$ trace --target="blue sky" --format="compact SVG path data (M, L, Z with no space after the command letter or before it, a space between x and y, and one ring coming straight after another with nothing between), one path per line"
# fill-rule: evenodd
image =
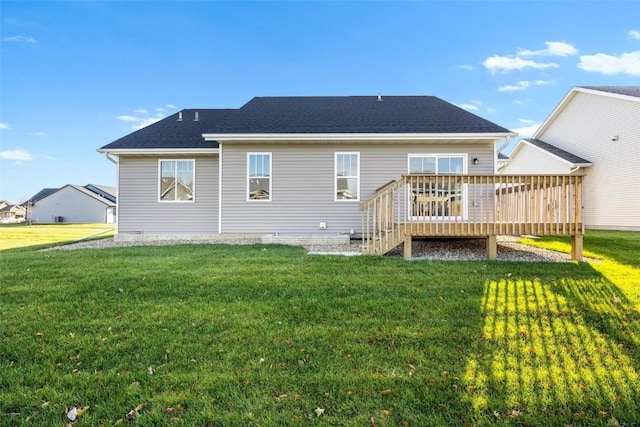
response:
M116 185L115 166L95 151L100 147L145 125L184 108L237 108L255 96L340 95L434 95L526 136L543 121L574 85L640 85L640 1L415 2L182 2L160 1L32 2L3 0L0 4L0 199L22 202L43 188L75 184Z

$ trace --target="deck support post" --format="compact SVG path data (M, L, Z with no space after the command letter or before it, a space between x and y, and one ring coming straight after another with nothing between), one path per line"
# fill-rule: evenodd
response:
M571 261L583 261L583 234L575 234L571 236Z
M404 258L409 261L412 257L412 237L410 234L406 234L404 238L403 248L403 252Z
M486 244L487 258L490 260L495 260L497 257L497 242L496 235L489 235L486 239Z

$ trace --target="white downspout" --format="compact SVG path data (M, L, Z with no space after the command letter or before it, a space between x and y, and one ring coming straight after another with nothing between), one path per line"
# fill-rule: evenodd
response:
M497 150L498 153L502 151L511 141L511 136L507 136L505 139L505 143Z
M219 163L218 168L219 166L219 186L218 193L219 191L218 200L218 234L222 234L222 194L223 188L222 184L223 176L222 170L223 166L222 158L223 154L223 144L219 143Z
M104 152L106 153L103 153L107 159L111 162L116 165L118 164L117 160L116 160L110 156L111 155L107 152Z
M511 143L511 136L507 136L506 135L504 144L494 152L495 165L494 166L494 174L497 174L501 168L498 168L498 154Z

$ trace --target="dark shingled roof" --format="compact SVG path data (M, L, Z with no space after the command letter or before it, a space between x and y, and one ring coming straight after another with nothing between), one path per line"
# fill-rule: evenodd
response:
M100 149L104 151L122 149L218 148L218 142L204 141L201 134L309 134L356 133L387 133L391 134L414 133L447 134L510 133L510 131L454 105L432 96L382 96L380 101L377 96L352 96L348 97L328 96L324 97L256 97L239 109L190 109L181 111L183 120L179 122L177 113L117 140ZM199 121L194 121L194 114L199 111Z
M498 160L509 160L510 158L506 155L502 153L498 153Z
M354 133L506 133L510 131L458 107L433 96L382 96L379 101L377 96L324 96L320 97L255 97L209 132L215 134L267 134Z
M58 188L44 188L37 193L29 199L30 201L35 202L45 197L58 190Z
M115 187L93 184L86 184L84 188L112 202L116 202L117 193L117 189Z
M622 95L631 96L640 98L640 86L578 86L581 88L594 90Z
M126 149L191 148L195 149L218 148L218 142L204 141L202 134L208 132L219 122L236 110L230 109L186 109L181 111L127 135L101 148L105 150L114 149ZM199 119L195 120L196 111ZM182 113L182 121L178 120Z
M548 152L573 164L590 165L592 164L592 162L563 150L555 146L545 142L538 139L522 139L525 141Z

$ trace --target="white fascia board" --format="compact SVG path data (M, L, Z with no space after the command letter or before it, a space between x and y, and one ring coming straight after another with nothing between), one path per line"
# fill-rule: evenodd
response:
M399 133L395 134L373 133L321 133L271 134L202 134L203 138L208 141L217 141L226 143L233 142L237 142L294 141L298 142L313 141L360 141L407 140L499 140L508 137L515 137L518 133L506 132L504 133L461 133L457 134L431 133L422 134L418 133Z
M182 154L186 155L203 154L219 154L219 148L196 149L184 148L179 148L177 149L116 149L110 150L98 149L97 152L119 156L117 155L171 155Z
M533 139L540 139L546 129L556 118L567 105L574 96L575 96L577 88L573 87L569 92L560 102L552 112L542 124L538 128L535 133L530 137Z
M546 155L572 167L589 167L594 164L589 162L585 163L574 163L567 160L554 154L523 139L519 143L521 142L541 152ZM515 154L515 148L514 151Z
M586 88L576 87L574 91L577 91L597 95L604 96L636 102L640 102L640 97L632 96L621 94L598 90Z

